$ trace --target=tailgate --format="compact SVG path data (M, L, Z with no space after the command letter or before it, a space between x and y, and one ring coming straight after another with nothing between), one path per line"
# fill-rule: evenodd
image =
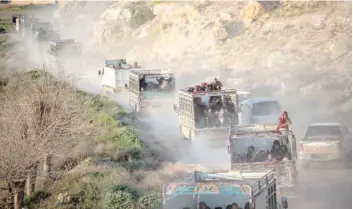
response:
M316 142L310 141L308 142L302 142L302 152L306 154L319 154L317 155L326 154L336 154L340 152L340 142L338 141L328 141L320 142L314 141Z
M291 181L291 172L289 168L286 164L285 162L281 161L282 162L272 163L236 163L232 165L232 170L235 170L248 173L255 172L262 172L260 171L267 172L275 169L275 170L278 182L285 181Z

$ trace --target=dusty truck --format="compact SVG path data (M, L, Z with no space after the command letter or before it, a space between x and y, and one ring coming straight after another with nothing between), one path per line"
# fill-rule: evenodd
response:
M140 65L139 67L136 61L134 65L128 64L127 63L125 59L115 59L113 60L106 60L105 63L105 67L103 67L103 69L98 71L99 76L101 76L101 79L104 93L105 92L112 92L114 93L118 91L123 89L127 89L129 81L129 74L131 71L140 69Z
M289 198L297 198L299 193L299 188L297 179L296 158L297 160L296 143L296 139L294 134L290 131L281 130L276 132L277 124L271 124L257 125L249 124L251 125L229 126L229 143L228 150L230 157L231 170L251 173L254 172L266 171L275 169L276 176L278 187L278 194L287 196Z
M329 163L336 163L343 164L350 169L352 165L352 135L351 131L344 125L340 123L314 123L309 125L306 131L304 138L300 142L300 147L299 158L303 164L304 168L308 169L312 163L319 163L327 165Z
M71 39L60 39L58 40L53 40L49 42L49 51L48 49L49 57L49 65L52 69L59 70L64 69L68 69L68 68L77 70L81 68L81 43L75 40Z
M257 124L276 123L278 120L282 111L282 108L278 100L274 98L266 97L252 97L252 98L242 101L240 105L239 116L239 124L243 125L244 124Z
M288 209L288 202L286 197L281 197L281 203L278 202L279 196L277 192L278 189L274 171L253 173L234 172L226 171L216 171L206 172L194 171L183 178L174 182L164 185L163 190L163 209L200 208L221 209L232 208L232 204L237 204L237 208L250 209Z
M178 100L176 106L174 107L178 115L179 130L183 139L189 139L193 140L199 138L205 137L210 138L227 138L229 125L238 125L238 97L236 89L224 89L215 91L201 92L188 92L186 88L178 91L177 100Z
M129 82L128 86L129 92L129 105L134 108L135 112L139 113L148 107L160 107L171 100L172 100L175 88L175 78L173 73L164 72L161 70L134 70L129 73Z
M32 23L31 27L33 40L38 41L43 41L56 40L60 39L60 35L56 32L55 32L51 23L50 22L42 21L36 21Z

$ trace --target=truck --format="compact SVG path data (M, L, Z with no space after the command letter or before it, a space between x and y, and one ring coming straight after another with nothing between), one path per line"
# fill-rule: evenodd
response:
M236 89L226 88L221 90L204 92L188 92L187 89L180 89L177 96L177 103L174 108L178 115L178 121L180 134L183 139L188 140L193 140L204 137L211 138L226 138L228 133L229 125L238 125L238 97Z
M289 198L297 198L299 194L299 185L297 179L298 173L296 167L297 152L296 151L296 138L292 131L281 130L277 131L277 124L250 124L248 125L229 126L229 142L228 151L230 158L230 164L231 170L235 170L248 173L272 170L275 170L275 176L277 180L279 194L287 196ZM276 148L276 143L278 144L277 149Z
M134 70L129 73L129 82L128 86L129 92L128 99L129 97L129 105L134 108L135 112L138 113L143 112L146 108L151 107L160 107L167 102L167 103L172 100L175 88L175 77L173 73L165 72L161 70Z
M58 40L51 40L49 43L49 51L48 49L49 57L49 65L52 69L59 70L69 68L80 69L81 67L81 43L75 40L71 39L60 39Z
M112 92L116 92L122 89L126 89L128 87L129 79L129 73L134 70L140 69L140 65L139 67L136 61L134 65L128 64L127 63L125 59L115 59L113 60L106 60L103 69L98 71L98 75L101 76L102 85L104 91Z
M55 40L60 39L60 35L56 32L55 32L51 23L50 22L42 21L36 21L32 23L31 27L33 39L36 41L44 41Z
M257 124L276 123L278 120L282 111L282 108L280 104L277 100L277 99L269 97L252 97L254 98L247 99L241 102L240 106L239 117L239 123L240 125L249 124Z
M305 169L309 169L312 163L319 163L323 164L332 163L343 163L347 168L351 168L352 164L352 135L351 131L344 125L340 123L334 122L329 122L325 123L313 123L309 125L306 131L304 138L300 142L300 148L299 157L302 164Z
M274 171L253 173L249 173L229 171L221 171L199 172L201 171L195 171L190 173L181 179L163 186L163 209L200 208L225 209L232 205L236 204L238 208L249 209L288 209L288 202L285 196L280 198L281 203L278 202L277 183Z

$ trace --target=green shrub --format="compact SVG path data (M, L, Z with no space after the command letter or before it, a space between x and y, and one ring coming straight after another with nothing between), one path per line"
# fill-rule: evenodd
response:
M146 209L157 209L161 208L162 203L163 199L163 195L160 193L156 193L154 194L149 194L141 197L141 198L137 201L146 207Z
M105 208L114 209L132 209L134 204L137 200L139 196L137 192L126 185L116 185L109 187L107 191L104 196L103 203L103 204Z

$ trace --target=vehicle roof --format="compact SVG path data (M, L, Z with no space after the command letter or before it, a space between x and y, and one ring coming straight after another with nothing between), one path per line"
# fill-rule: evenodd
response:
M241 104L245 103L248 104L252 105L257 103L266 102L271 102L273 101L278 102L278 100L274 98L268 97L255 97L253 98L252 98L242 101Z
M313 123L308 126L340 126L343 124L336 122L326 122L324 123Z
M251 92L247 91L237 90L237 94L239 95L252 94Z
M224 183L241 184L247 184L251 185L255 183L260 178L256 179L246 179L241 176L241 173L235 172L234 175L236 176L229 176L224 174L216 173L211 173L205 172L195 171L188 174L183 178L176 181L175 184L182 184L189 183L187 184L198 183L206 183L204 184L211 183ZM196 177L195 175L197 175L197 179Z

